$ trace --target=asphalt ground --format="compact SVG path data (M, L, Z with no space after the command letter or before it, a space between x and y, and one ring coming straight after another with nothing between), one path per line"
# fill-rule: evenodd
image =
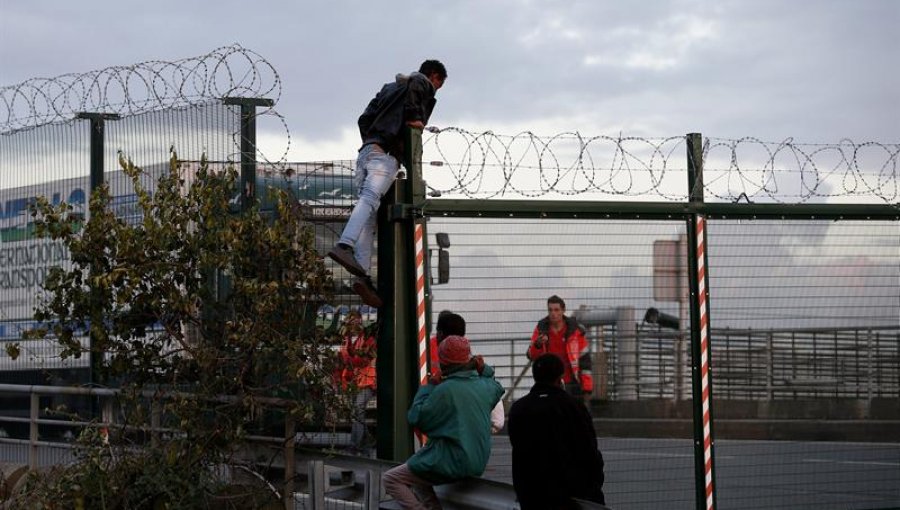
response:
M714 475L717 509L839 509L843 510L900 509L900 443L866 443L718 440L714 446L715 456ZM615 510L695 509L694 458L691 439L600 438L599 445L605 461L605 493L608 505ZM511 483L512 452L507 435L498 435L494 437L492 455L484 478Z
M715 445L715 466L716 508L720 510L767 509L879 510L900 509L900 443L887 443L718 440ZM605 460L605 492L608 505L614 510L640 510L695 509L694 460L691 439L599 438L599 445ZM493 439L492 455L483 478L512 484L512 454L507 435L495 435ZM27 464L27 445L0 445L0 456L6 463ZM71 451L40 447L38 465L53 464L70 460Z

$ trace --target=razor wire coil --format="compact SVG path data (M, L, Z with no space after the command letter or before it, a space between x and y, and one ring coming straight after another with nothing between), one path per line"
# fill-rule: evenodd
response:
M574 130L545 136L528 131L507 135L452 127L434 130L424 139L425 167L443 167L441 172L427 171L431 190L479 199L518 197L533 198L552 196L599 195L622 199L687 200L693 190L687 189L686 137L588 136ZM236 44L215 49L208 54L169 62L154 60L127 66L115 66L80 74L67 74L52 78L34 78L12 86L0 87L0 133L5 134L55 123L70 122L78 112L99 112L130 116L148 112L184 108L219 101L225 97L268 97L277 103L282 91L281 79L274 67L260 55ZM834 144L796 143L792 138L772 143L751 136L738 139L706 138L703 145L704 195L718 201L796 203L845 197L869 199L890 204L899 203L898 166L900 143L856 142L846 139ZM257 110L256 117L273 117L284 131L285 150L274 158L257 150L258 161L285 163L291 149L291 135L286 118L272 107ZM241 132L231 133L237 156Z
M71 120L78 112L99 112L124 116L191 105L225 97L267 97L277 102L281 94L281 79L273 66L257 53L235 44L216 49L204 55L172 61L153 60L126 66L114 66L90 72L65 74L52 78L33 78L15 85L0 87L0 134Z
M649 138L630 136L586 136L575 131L543 136L526 131L513 135L468 131L461 128L432 129L424 142L424 167L442 167L428 172L429 186L436 191L480 199L518 197L530 198L592 194L683 201L689 196L685 137ZM720 201L799 203L841 197L867 197L890 204L898 203L898 160L900 156L900 143L856 142L846 139L834 144L800 144L789 138L780 142L769 142L753 137L739 139L705 138L703 149L704 196Z

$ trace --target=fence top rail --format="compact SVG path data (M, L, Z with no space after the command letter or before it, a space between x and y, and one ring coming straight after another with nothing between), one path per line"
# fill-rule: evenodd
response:
M792 334L847 334L875 332L879 333L886 332L891 332L900 336L900 326L867 326L865 327L829 328L825 327L762 329L724 328L713 328L712 331L721 334L744 335Z
M121 391L117 389L86 387L80 387L60 386L36 385L0 384L0 393L38 394L41 395L65 395L88 396L117 396Z
M562 219L595 219L683 220L694 214L701 214L713 219L787 220L791 219L814 220L900 220L900 204L750 204L742 203L633 201L629 202L601 201L473 199L428 199L423 209L426 214L433 217L518 218Z
M873 326L871 327L847 328L805 328L781 329L711 328L711 335L743 339L752 338L767 338L770 334L780 340L784 339L786 335L794 335L803 340L814 336L823 340L832 340L836 337L840 340L855 339L857 334L861 338L870 333L900 338L900 327L890 326ZM655 340L660 339L674 340L683 334L679 331L645 325L634 333L623 332L616 334L618 338L640 339L644 340L651 339ZM473 341L479 344L491 344L528 341L527 335L512 337L484 337ZM613 329L613 325L606 325L606 331ZM601 328L605 326L596 326Z

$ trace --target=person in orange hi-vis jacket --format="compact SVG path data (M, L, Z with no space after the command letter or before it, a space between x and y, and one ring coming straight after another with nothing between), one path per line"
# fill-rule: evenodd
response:
M591 369L591 360L584 328L573 318L565 315L565 301L556 294L547 299L547 316L539 321L534 329L526 356L533 361L543 354L552 353L556 355L563 361L564 369L563 381L566 391L575 396L582 397L593 392L593 379Z
M342 329L343 340L340 352L343 368L341 380L345 389L351 388L357 392L354 401L354 412L351 425L351 443L353 449L361 452L364 448L367 431L365 423L365 410L370 400L375 397L376 387L376 355L377 351L376 336L373 331L363 326L360 312L353 310L348 314Z

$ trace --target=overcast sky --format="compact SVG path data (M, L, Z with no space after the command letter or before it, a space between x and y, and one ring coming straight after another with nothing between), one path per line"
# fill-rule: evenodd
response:
M678 136L692 131L719 138L757 137L769 142L794 137L795 142L835 143L843 139L896 143L900 135L900 2L892 0L752 1L566 1L238 2L227 0L210 3L159 0L152 2L0 1L0 84L11 85L33 77L49 77L153 60L177 60L236 43L260 54L278 70L284 87L277 109L287 120L292 139L291 160L352 159L357 147L356 118L377 89L397 73L413 71L424 58L439 58L450 71L431 122L436 125L513 134L525 130L544 135L576 130L586 135ZM275 130L264 137L268 144L283 134Z

